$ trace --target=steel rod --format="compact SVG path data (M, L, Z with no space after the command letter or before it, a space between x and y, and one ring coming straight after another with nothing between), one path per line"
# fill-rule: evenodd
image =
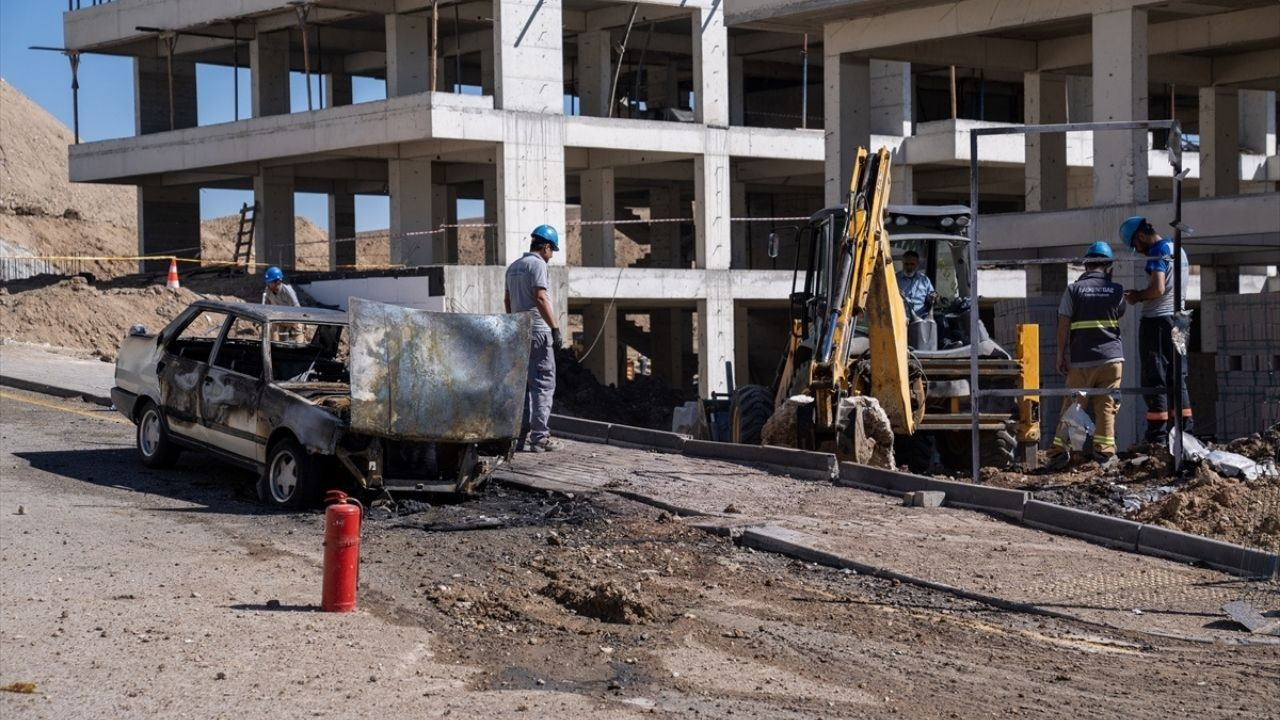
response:
M304 71L308 111L314 110L312 92L312 86L307 19L311 7L305 2L294 6L302 38L303 49Z
M78 77L78 68L80 60L80 54L76 51L69 51L66 53L70 63L72 80L71 85L73 100L73 125L74 141L76 145L80 144L79 102L78 101L79 86Z
M176 48L176 44L178 36L176 33L167 33L163 38L166 49L166 64L168 84L169 128L172 132L176 127L175 114L175 92L173 72L173 56Z
M238 30L239 20L232 20L230 23L232 30L233 79L233 94L234 120L239 121L239 79Z
M617 88L621 72L622 62L638 10L639 4L633 3L629 18L622 41L615 69L609 100L608 111L606 117L613 117Z

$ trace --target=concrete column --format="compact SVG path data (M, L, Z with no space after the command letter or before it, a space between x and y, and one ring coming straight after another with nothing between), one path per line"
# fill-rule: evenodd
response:
M727 126L729 122L729 110L728 89L729 79L727 55L728 45L727 31L724 22L722 3L712 3L711 7L692 11L692 46L695 122L717 126Z
M386 85L388 98L428 92L430 88L430 19L424 15L410 15L393 14L385 16L386 56L387 60Z
M287 30L258 34L250 43L250 55L253 117L259 117L291 113L290 86L290 53L289 34Z
M493 3L495 19L493 35L496 64L495 76L495 108L561 115L563 108L562 2L558 0L503 0ZM563 174L559 184L563 188Z
M687 312L681 309L661 309L650 312L650 328L652 350L653 374L657 375L667 382L672 388L684 390L686 386L685 379L684 356L692 334Z
M444 183L444 168L436 165L433 169L433 179L431 191L431 219L436 227L442 224L456 224L458 194L456 188ZM458 240L461 232L456 228L447 228L432 236L432 263L458 263Z
M279 266L287 271L295 267L295 237L294 176L291 168L263 168L254 178L254 193L258 208L256 219L255 253L258 264Z
M1240 118L1239 141L1240 147L1250 152L1264 154L1269 156L1277 154L1276 109L1276 95L1275 91L1250 90L1239 90L1239 108Z
M357 245L355 239L356 230L355 213L355 196L347 192L335 192L328 195L329 234L331 254L330 269L356 265L358 261Z
M565 211L564 126L559 116L523 114L508 114L503 121L504 142L499 146L497 162L497 179L499 242L497 264L508 264L528 250L530 231L545 222L564 232ZM565 253L558 253L552 260L552 265L565 264ZM557 80L555 92L560 93L560 84Z
M733 126L745 126L745 63L743 57L735 53L734 42L730 38L729 45L729 51L727 67L729 88L728 92L729 112L729 124Z
M480 52L481 60L481 80L482 94L490 96L495 95L495 75L496 63L494 50L492 46L482 47Z
M911 135L912 117L911 66L906 62L875 60L869 60L870 90L870 132L894 136L907 136Z
M893 204L910 204L915 202L914 183L914 172L912 167L902 162L899 151L892 154L890 181L891 179L890 199Z
M749 233L750 227L748 223L740 222L731 222L730 226L731 248L731 267L735 269L747 269L750 265L750 237ZM743 217L748 217L747 188L746 184L741 182L730 182L730 216Z
M1091 122L1093 118L1093 98L1092 94L1093 82L1091 77L1068 75L1065 80L1067 98L1066 119L1070 122Z
M137 187L138 221L138 250L140 255L172 255L191 258L198 257L201 245L200 202L198 186L144 186ZM163 260L142 262L139 270L143 272L155 272L167 270L168 262Z
M650 266L656 268L673 268L682 266L680 227L678 223L664 223L650 224ZM683 216L679 190L673 187L654 188L649 191L650 219L677 218Z
M170 131L171 127L170 120L170 98L168 66L164 58L134 58L135 131L139 135ZM198 125L197 92L195 62L173 61L173 118L172 129L193 128Z
M343 69L339 68L331 71L325 75L326 88L325 93L329 107L336 107L350 105L353 101L352 78Z
M1223 87L1201 87L1199 93L1200 164L1199 185L1201 197L1229 196L1239 194L1240 161L1239 122L1239 99L1236 89Z
M730 267L732 253L730 171L728 149L728 131L720 128L707 128L705 154L694 157L696 210L695 217L695 263L698 268L709 269L726 269Z
M867 102L870 92L870 67L867 59L844 55L824 55L824 96L825 182L824 201L827 206L842 204L848 194L856 150L860 146L869 147L871 131L870 120L871 114Z
M496 175L492 178L486 178L483 183L484 222L490 226L484 230L485 244L485 263L491 265L498 264L500 241L499 227L497 226L499 210L497 183Z
M615 220L615 178L613 168L583 170L580 176L581 216L582 221ZM581 234L582 250L582 265L592 267L612 267L616 266L614 228L612 224L602 225L583 225Z
M1025 136L1026 159L1025 164L1025 195L1027 211L1067 210L1067 186L1066 133L1048 134L1030 134ZM1024 74L1024 114L1026 124L1050 124L1067 122L1067 93L1065 77L1048 73L1029 72Z
M435 235L423 235L404 237L405 233L432 230L435 226L432 216L432 163L430 159L417 158L388 161L388 186L390 198L390 249L391 263L409 266L428 265L442 261L436 252Z
M1201 305L1198 320L1201 337L1201 351L1207 353L1217 353L1220 341L1218 337L1217 303L1222 295L1239 295L1241 268L1233 266L1215 267L1200 266Z
M725 376L725 362L734 360L734 304L730 290L729 273L708 273L706 284L707 298L696 301L699 320L698 354L699 380L698 390L700 397L709 397L712 392L727 392L727 380Z
M578 50L576 73L581 115L593 117L607 117L609 113L608 103L612 88L612 58L611 33L607 30L582 32L577 36Z
M680 108L683 104L680 99L678 86L679 76L678 66L672 61L664 65L647 65L645 70L646 76L646 104L650 110L657 108Z
M616 306L612 307L606 302L589 305L583 309L584 341L588 347L595 342L590 354L583 359L583 363L594 375L598 381L606 385L617 385L620 379L619 364L619 339Z
M1092 15L1093 114L1096 121L1148 120L1148 91L1147 14L1145 10L1124 9ZM1103 202L1121 205L1143 203L1148 200L1147 131L1100 132L1094 134L1094 197Z

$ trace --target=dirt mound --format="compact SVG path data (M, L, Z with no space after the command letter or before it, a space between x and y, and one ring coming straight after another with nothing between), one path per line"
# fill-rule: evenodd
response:
M123 286L119 283L92 284L81 276L60 280L46 276L30 280L10 283L0 289L0 338L56 347L86 350L106 360L114 360L120 341L134 323L140 323L153 331L160 329L192 302L202 297L232 300L251 299L259 281L254 278L216 279L192 282L177 290L171 290L156 281L146 285Z
M328 270L330 263L330 244L327 232L302 216L296 216L294 227L296 262L296 270ZM226 262L232 260L239 223L239 214L204 220L201 224L201 259L212 262Z
M555 412L583 418L663 430L670 430L673 409L686 401L682 393L669 387L662 379L655 376L637 375L634 380L624 380L617 386L601 384L590 370L580 363L571 351L561 349L556 356L556 389L553 408Z
M554 579L541 590L540 594L573 611L579 615L609 623L633 625L645 623L657 618L657 612L651 603L639 597L638 593L611 582L599 582L584 586Z
M1280 479L1266 477L1252 482L1241 478L1225 478L1203 468L1193 480L1176 492L1142 509L1132 519L1244 545L1259 547L1272 552L1280 552Z

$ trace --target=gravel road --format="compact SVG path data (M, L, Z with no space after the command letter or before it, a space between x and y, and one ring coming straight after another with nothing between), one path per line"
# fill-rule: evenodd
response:
M133 460L133 425L92 406L4 389L0 401L0 684L34 683L34 693L0 692L2 717L353 717L357 716L625 718L635 716L786 718L847 717L1273 717L1280 686L1280 648L1197 644L1000 611L943 594L817 567L736 547L649 507L607 497L565 498L496 487L468 502L371 511L365 529L360 612L344 615L318 614L322 521L319 513L266 514L250 498L251 476L189 453L173 471L148 472Z

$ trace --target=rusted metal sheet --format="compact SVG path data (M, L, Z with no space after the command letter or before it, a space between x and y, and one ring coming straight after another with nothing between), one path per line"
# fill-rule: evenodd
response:
M468 443L517 437L520 428L532 334L531 314L485 315L428 312L353 298L349 300L351 403L350 427L354 431L402 439Z

